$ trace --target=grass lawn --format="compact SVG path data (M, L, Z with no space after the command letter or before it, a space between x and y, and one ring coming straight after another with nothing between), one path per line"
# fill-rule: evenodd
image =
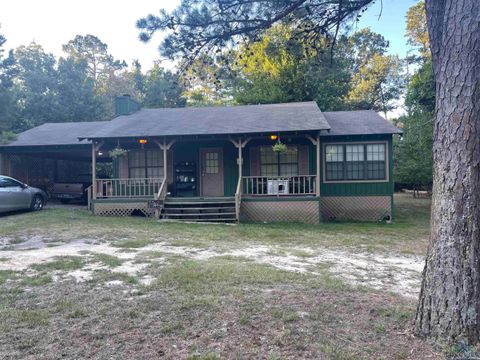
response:
M417 291L421 259L427 248L429 225L429 200L399 196L396 200L396 219L393 224L339 223L310 226L299 224L268 224L214 225L163 223L143 218L114 218L96 217L83 210L67 209L47 209L38 213L24 213L0 217L0 359L48 358L225 359L423 359L444 357L438 350L411 335L411 328L416 298L402 295Z

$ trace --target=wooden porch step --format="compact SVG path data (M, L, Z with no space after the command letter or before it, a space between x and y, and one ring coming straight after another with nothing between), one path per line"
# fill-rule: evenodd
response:
M203 219L178 219L162 218L162 221L182 222L186 222L186 223L190 222L207 223L232 223L236 222L236 218L229 218Z
M233 203L235 202L235 198L228 197L226 198L190 198L184 197L180 198L172 198L167 197L165 200L166 205L167 204L198 204L196 205L204 204L208 204L229 203Z
M215 206L217 207L164 207L165 211L173 212L180 211L178 212L185 211L202 211L206 210L207 211L211 211L226 210L235 211L235 206L227 206L221 207Z
M235 217L235 212L221 212L219 213L164 213L165 218L166 217L220 217L220 216L224 217L231 216Z
M205 207L203 208L208 208L208 206L215 206L221 205L230 206L234 206L235 202L221 202L215 201L217 202L200 202L202 203L196 202L165 202L164 205L166 207L175 207L192 206L196 206L198 207L200 205Z

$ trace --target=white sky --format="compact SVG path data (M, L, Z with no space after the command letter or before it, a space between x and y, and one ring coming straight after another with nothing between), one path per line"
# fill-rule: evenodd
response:
M143 43L138 40L139 31L135 27L136 20L152 13L157 14L160 8L172 9L178 4L180 0L137 0L133 1L117 0L26 0L0 0L0 33L7 38L6 49L15 48L21 45L27 45L33 40L44 47L46 51L58 56L63 56L62 46L77 35L91 34L96 36L109 46L109 51L115 58L126 61L130 65L133 59L139 59L145 71L153 65L153 61L159 59L158 46L162 37L158 34L147 44Z

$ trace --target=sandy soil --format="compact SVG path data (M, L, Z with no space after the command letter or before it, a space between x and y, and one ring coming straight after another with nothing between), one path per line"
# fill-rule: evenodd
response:
M53 242L49 239L38 236L33 236L26 241L16 244L10 239L0 238L1 259L0 270L24 270L34 264L47 262L58 256L89 256L93 253L113 255L125 261L121 265L109 270L134 275L140 272L148 264L138 261L142 254L154 251L170 255L176 255L199 260L207 260L212 257L225 256L240 257L288 271L315 273L326 270L350 284L360 285L392 292L408 297L417 297L424 263L422 257L360 252L355 253L339 249L293 247L288 249L271 246L261 245L221 252L211 248L201 249L191 247L173 246L165 242L158 242L126 252L122 249L105 242L100 242L95 239L85 239L68 243ZM89 262L84 268L61 275L74 277L79 282L91 279L94 271L108 268L99 263ZM141 282L148 284L152 279L143 278ZM161 257L156 261L167 261Z

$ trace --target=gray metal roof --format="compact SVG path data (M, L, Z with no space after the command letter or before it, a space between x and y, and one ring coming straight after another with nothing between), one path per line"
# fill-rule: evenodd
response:
M359 111L347 111L327 112L323 112L324 115L331 127L330 132L323 132L322 136L356 135L388 134L401 134L402 130L399 129L372 110L361 110Z
M79 122L57 123L47 123L18 134L17 139L4 146L6 147L27 146L43 146L66 145L76 145L89 144L89 141L85 140L79 142L79 137L92 132L106 124L108 122L102 121L95 121L93 122Z
M202 107L143 109L130 115L117 117L100 129L95 129L86 137L91 138L105 138L159 136L228 134L240 134L274 132L307 131L324 130L331 128L315 102L300 102L295 103L256 105L228 106L216 107Z

